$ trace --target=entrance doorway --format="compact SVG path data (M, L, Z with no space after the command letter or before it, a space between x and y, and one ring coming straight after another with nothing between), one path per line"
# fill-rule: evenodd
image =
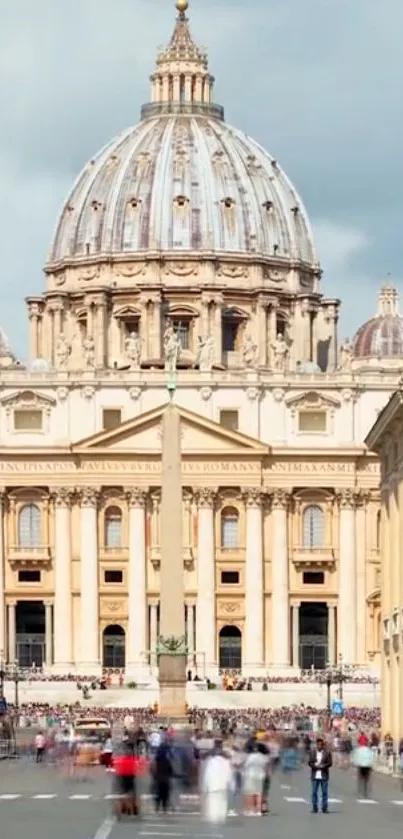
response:
M34 666L38 668L42 668L46 660L46 641L45 618L45 607L43 602L33 601L19 601L16 606L16 660L21 668L29 668Z
M301 604L299 612L299 666L303 669L325 669L328 662L328 609L326 603L316 602L306 602Z
M125 669L125 664L126 653L125 650L125 630L119 625L108 625L103 632L103 650L102 663L104 668L114 668Z
M234 670L241 671L242 667L242 634L238 627L229 625L222 628L219 635L219 666L220 670Z

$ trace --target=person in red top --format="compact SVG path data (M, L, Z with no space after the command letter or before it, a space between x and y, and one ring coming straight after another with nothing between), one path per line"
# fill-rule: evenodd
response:
M360 747L365 746L369 746L369 741L367 736L365 733L361 732L358 739L357 744Z
M118 819L124 812L135 816L138 812L136 789L136 776L138 772L137 760L128 748L123 754L119 755L114 759L115 781L117 794L121 797L116 806L116 814Z

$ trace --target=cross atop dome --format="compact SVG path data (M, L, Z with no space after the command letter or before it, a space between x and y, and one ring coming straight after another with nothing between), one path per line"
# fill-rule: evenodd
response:
M176 0L177 17L173 34L167 46L160 51L157 57L155 73L150 77L151 85L151 102L142 107L142 118L165 114L186 114L197 113L223 120L224 112L221 106L213 104L214 77L210 75L207 54L193 40L186 14L189 4L188 0Z

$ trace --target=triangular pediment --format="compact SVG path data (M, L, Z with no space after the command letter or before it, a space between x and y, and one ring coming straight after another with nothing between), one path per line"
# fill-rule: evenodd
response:
M314 391L309 391L290 396L285 399L286 405L293 408L311 409L316 410L322 408L333 408L340 407L340 400L337 398L328 394L325 394Z
M73 452L77 453L118 452L155 454L161 452L162 442L162 420L166 404L125 422L114 429L100 432L76 442L73 446ZM181 442L183 455L201 454L234 455L248 454L252 456L262 456L269 453L269 448L257 440L235 431L229 430L202 416L178 406L181 425Z

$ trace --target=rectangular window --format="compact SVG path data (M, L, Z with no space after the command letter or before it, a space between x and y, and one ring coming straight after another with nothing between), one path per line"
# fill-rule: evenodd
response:
M41 572L38 570L22 570L18 572L18 583L41 583Z
M221 585L234 585L239 584L239 571L221 571Z
M229 430L237 431L239 424L239 414L237 410L220 410L220 424L225 428Z
M123 581L123 572L120 570L104 570L104 582L107 584L121 584Z
M118 427L121 423L121 409L114 409L104 409L102 413L103 430L112 430Z
M298 427L300 432L313 433L317 433L326 432L327 418L326 411L301 411L299 414L299 422Z
M14 411L14 429L18 431L41 431L43 428L43 412L40 410L18 409Z
M325 581L325 577L324 572L303 572L303 585L323 585Z

